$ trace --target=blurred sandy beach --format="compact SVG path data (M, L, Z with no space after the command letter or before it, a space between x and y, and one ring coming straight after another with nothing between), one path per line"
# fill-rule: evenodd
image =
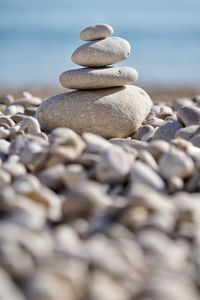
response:
M154 101L163 101L172 102L180 98L191 98L195 96L200 94L200 87L193 88L189 87L181 88L158 88L144 87L142 86L149 94ZM66 89L65 89L61 87L42 87L38 88L34 87L28 87L26 88L22 88L8 89L0 88L0 95L8 94L12 94L15 98L19 98L23 96L22 95L23 91L27 91L31 93L32 95L37 96L43 99L59 93L66 92Z

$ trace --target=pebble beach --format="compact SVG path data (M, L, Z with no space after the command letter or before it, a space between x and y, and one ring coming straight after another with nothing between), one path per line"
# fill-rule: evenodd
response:
M5 300L160 300L198 300L200 296L200 97L198 90L170 90L166 92L144 89L136 86L137 72L133 67L112 66L126 59L131 53L129 42L122 38L113 37L113 28L109 25L102 24L88 27L81 31L80 37L85 43L73 51L72 60L79 65L78 69L66 70L58 77L64 89L56 90L26 91L22 93L18 90L12 91L2 90L0 98L0 299Z

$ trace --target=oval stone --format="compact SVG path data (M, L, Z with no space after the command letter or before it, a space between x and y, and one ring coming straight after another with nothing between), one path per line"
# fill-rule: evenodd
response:
M127 58L130 54L131 48L129 42L124 39L117 37L108 37L108 38L86 43L82 45L74 51L71 58L73 62L77 64L82 66L95 67L102 67L114 64L119 62Z
M80 134L84 132L91 132L108 138L117 137L127 137L134 133L140 126L149 113L152 105L151 99L144 90L135 86L122 87L90 91L75 91L61 94L51 97L42 103L38 109L37 116L41 126L44 130L49 131L57 127L68 127Z
M89 26L80 32L80 38L84 41L91 41L105 38L111 36L113 33L113 29L110 25L106 24L97 24L93 26Z
M134 83L138 79L138 75L137 71L133 68L129 67L108 67L104 68L99 68L95 69L91 68L85 68L70 70L65 72L61 74L59 79L62 86L66 88L73 89L98 89L123 86Z

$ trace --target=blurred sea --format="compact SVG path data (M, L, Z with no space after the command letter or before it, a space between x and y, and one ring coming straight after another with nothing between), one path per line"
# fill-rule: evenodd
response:
M61 72L71 68L79 67L71 63L70 56L74 49L82 43L79 37L80 31L88 25L98 23L110 23L114 28L114 35L126 38L131 43L132 53L129 59L119 64L135 67L139 73L139 83L152 86L191 86L200 85L200 0L175 0L171 1L161 0L75 0L71 1L65 0L0 0L0 87L18 87L59 85L58 77Z

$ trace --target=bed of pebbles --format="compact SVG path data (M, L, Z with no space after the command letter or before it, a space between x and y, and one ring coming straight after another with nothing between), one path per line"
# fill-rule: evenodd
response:
M0 290L0 300L103 300L198 300L200 296L200 96L189 99L180 99L169 105L162 103L154 103L150 114L134 136L127 138L114 138L107 140L97 135L85 132L81 136L67 128L57 128L48 133L42 132L35 115L38 106L42 100L25 92L22 99L14 99L11 95L1 96L0 101Z

